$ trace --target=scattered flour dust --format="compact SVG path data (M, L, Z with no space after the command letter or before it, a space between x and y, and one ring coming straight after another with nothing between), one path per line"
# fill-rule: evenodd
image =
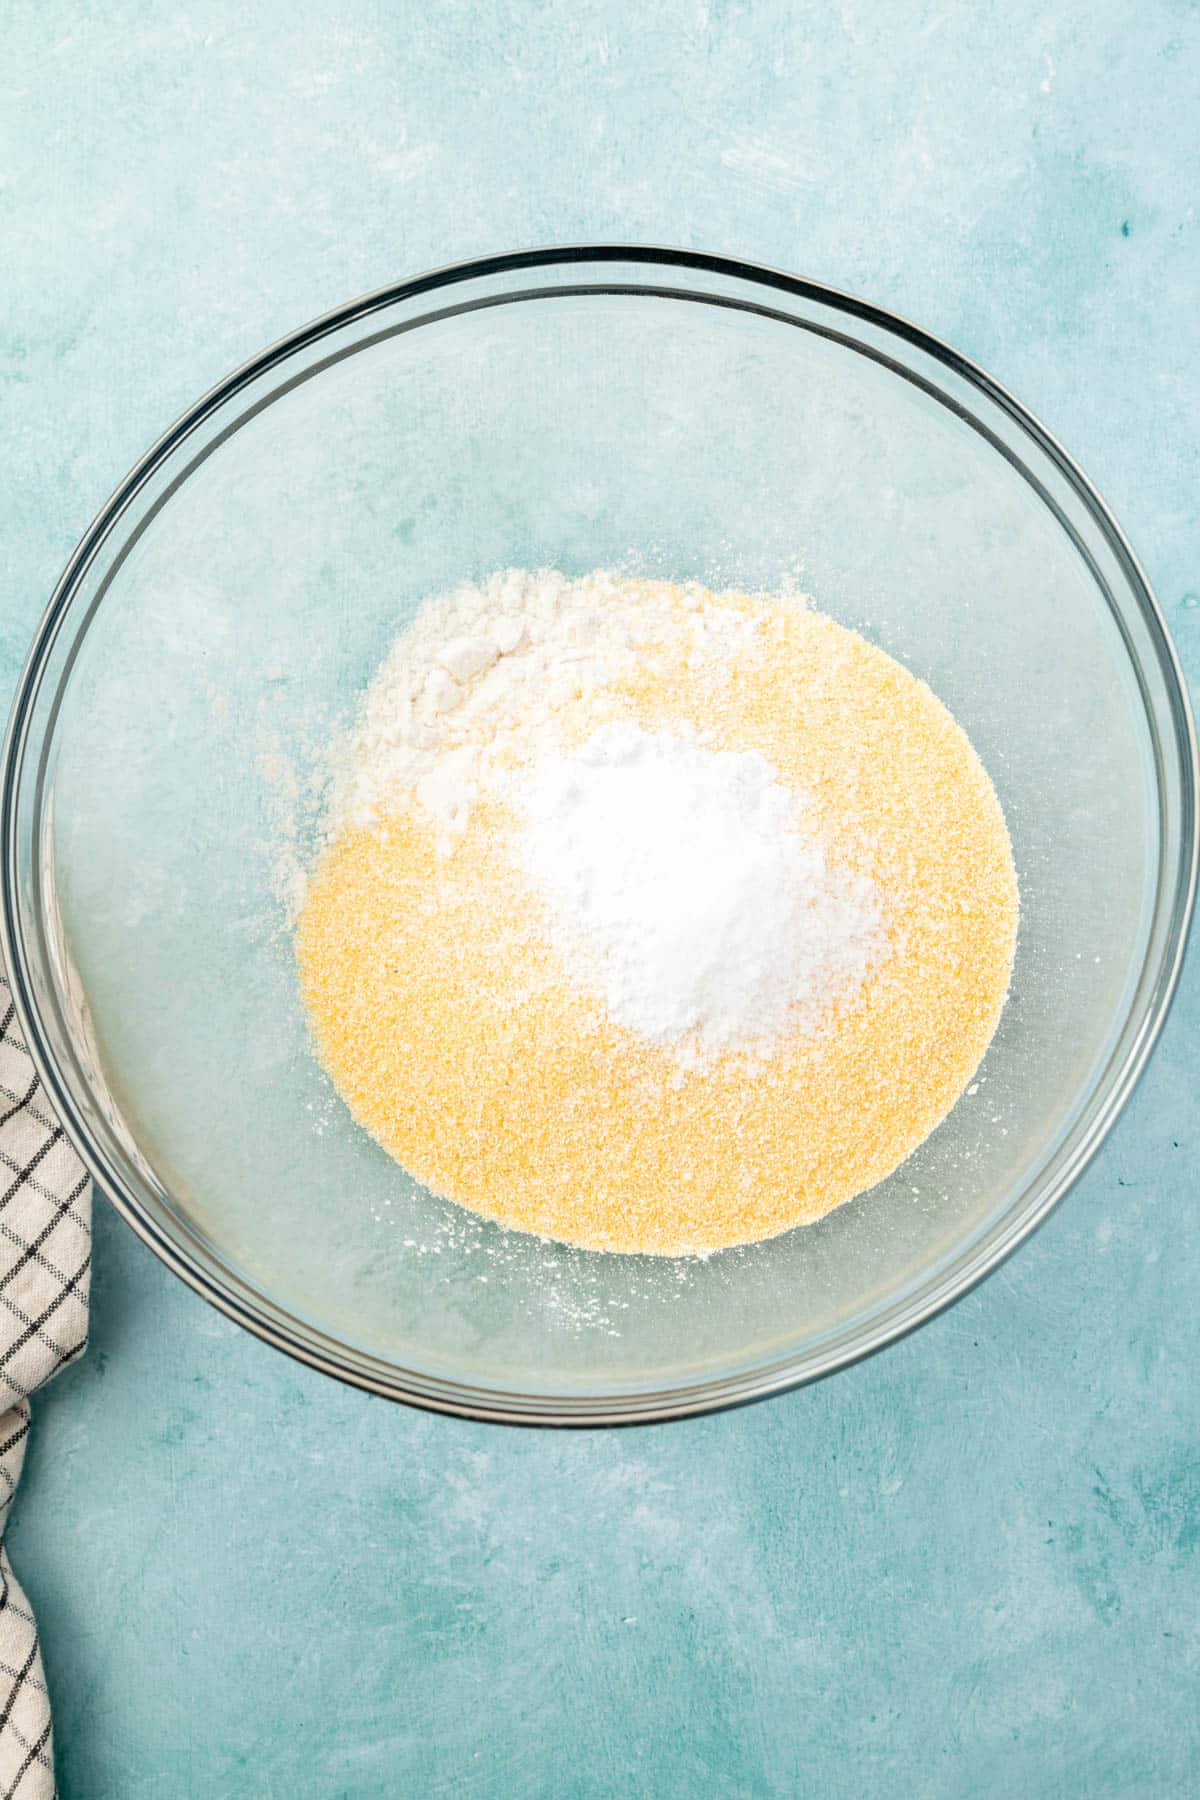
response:
M370 685L358 727L337 755L327 846L307 888L295 938L303 991L321 1058L355 1116L420 1182L486 1217L583 1247L680 1255L751 1241L815 1218L884 1177L936 1126L971 1078L998 1021L1011 970L1018 904L1011 852L996 794L964 734L926 686L857 635L797 603L618 577L508 571L425 604Z

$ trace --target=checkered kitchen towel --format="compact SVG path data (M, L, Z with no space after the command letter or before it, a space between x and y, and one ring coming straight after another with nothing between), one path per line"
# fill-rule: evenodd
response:
M55 1793L50 1711L35 1621L12 1571L3 1535L23 1463L30 1416L29 1395L82 1352L86 1345L91 1242L91 1189L81 1162L48 1108L18 1027L8 985L0 973L0 1800L51 1800Z

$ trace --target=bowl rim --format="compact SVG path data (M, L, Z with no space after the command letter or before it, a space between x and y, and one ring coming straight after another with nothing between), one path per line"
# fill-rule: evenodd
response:
M1200 850L1200 761L1187 684L1161 608L1123 530L1081 467L1031 412L979 365L912 321L859 296L767 265L695 250L646 244L604 243L538 247L452 263L371 291L313 319L241 363L198 399L147 450L100 508L72 554L40 620L14 692L0 763L0 941L17 1016L38 1076L91 1175L125 1220L167 1267L225 1315L298 1361L367 1391L428 1410L489 1422L546 1426L601 1426L668 1421L747 1404L833 1374L894 1343L956 1302L999 1266L1042 1223L1095 1156L1144 1070L1176 991L1194 906ZM226 1281L218 1280L181 1238L172 1237L119 1177L74 1102L42 1024L16 900L19 846L18 803L33 706L52 644L92 558L137 493L196 427L259 377L342 326L425 293L520 271L583 264L623 263L733 279L822 305L908 343L997 406L1044 454L1084 507L1113 552L1156 650L1180 772L1178 852L1169 889L1172 897L1150 993L1125 1052L1097 1083L1097 1110L1074 1145L1068 1132L1061 1166L1035 1199L1018 1199L973 1248L886 1309L856 1340L784 1356L773 1363L683 1387L604 1395L536 1395L470 1386L404 1369L341 1342L291 1315L214 1256ZM1128 648L1140 677L1142 663Z

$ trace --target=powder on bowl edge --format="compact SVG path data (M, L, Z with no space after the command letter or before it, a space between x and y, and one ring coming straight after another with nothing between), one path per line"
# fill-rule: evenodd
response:
M883 1178L936 1126L970 1079L1000 1016L1013 959L1017 884L999 801L966 736L926 686L862 638L798 604L597 575L578 580L510 571L425 606L375 679L340 771L329 845L311 881L296 936L302 987L321 1057L355 1117L413 1174L439 1193L512 1226L593 1248L679 1255L752 1240L813 1219Z

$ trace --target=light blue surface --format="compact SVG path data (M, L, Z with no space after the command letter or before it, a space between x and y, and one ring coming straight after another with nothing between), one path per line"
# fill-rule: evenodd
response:
M655 1796L1176 1796L1197 1790L1200 1496L1195 1189L1198 986L1194 962L1151 1072L1096 1165L1042 1233L981 1290L905 1344L825 1385L735 1415L627 1434L520 1434L419 1416L337 1388L247 1339L192 1297L100 1206L92 1356L41 1403L12 1551L45 1628L66 1800ZM919 320L989 366L1052 426L1112 502L1148 567L1192 674L1200 673L1194 125L1200 100L1200 14L1188 3L727 5L281 6L10 7L0 79L0 215L3 231L0 659L9 689L39 609L85 520L148 440L223 370L302 319L399 273L521 243L606 237L677 242L764 259L858 290Z

